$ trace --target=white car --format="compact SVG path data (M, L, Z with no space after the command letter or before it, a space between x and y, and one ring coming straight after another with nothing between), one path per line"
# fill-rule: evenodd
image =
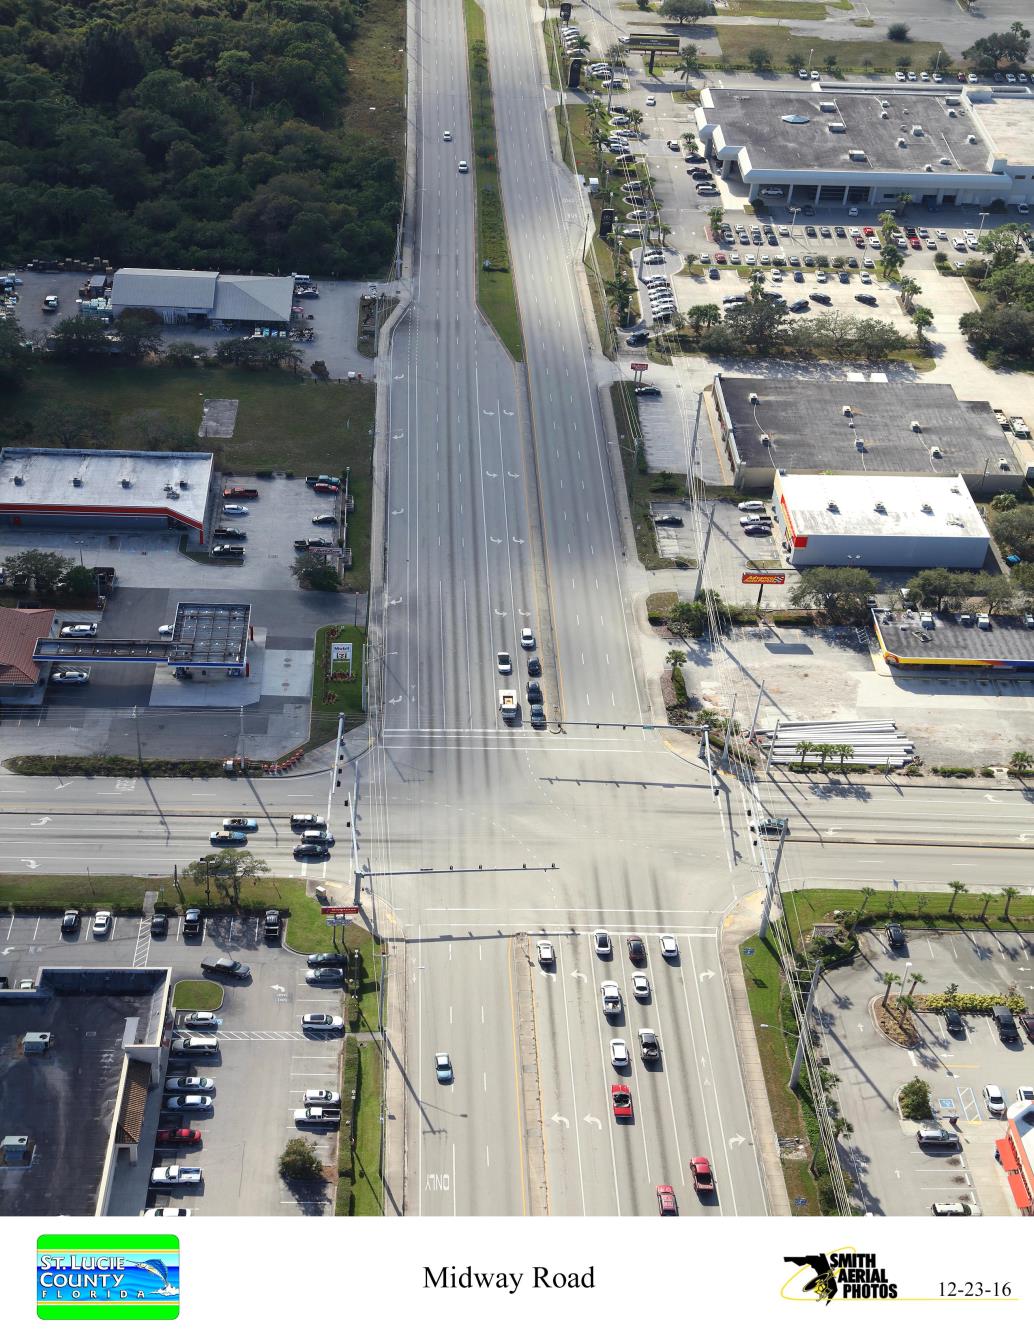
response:
M520 644L522 648L530 650L535 648L535 637L530 627L522 627L520 634Z
M631 124L628 116L621 114L616 114L611 117L611 125L621 126Z
M650 995L650 985L648 977L642 973L636 973L631 976L631 981L633 996L638 999L647 999Z
M970 83L974 83L978 82L978 77L975 73L971 72L967 76L967 81Z
M622 1005L619 987L614 981L604 981L601 986L601 992L602 1010L606 1014L620 1013Z
M174 1040L170 1048L170 1053L177 1056L194 1054L205 1055L218 1054L218 1042L216 1038L206 1037L187 1037Z
M340 1110L308 1105L294 1111L294 1119L296 1123L335 1124L340 1123L341 1115Z
M248 507L240 504L234 504L224 504L222 508L222 514L228 516L246 516L250 513Z
M451 1060L448 1052L436 1052L434 1057L435 1063L435 1072L437 1080L441 1083L448 1083L452 1081L454 1076Z
M988 1111L992 1116L998 1117L1005 1114L1007 1104L1003 1091L998 1085L988 1084L982 1089L982 1095Z
M611 939L608 932L600 929L593 932L594 943L594 947L598 956L603 957L610 956L612 949Z
M152 1169L150 1180L151 1184L157 1185L202 1184L203 1174L201 1167L173 1164Z
M611 1060L614 1067L619 1068L628 1066L629 1062L629 1054L627 1045L625 1041L621 1039L616 1038L610 1041Z
M340 1092L330 1089L309 1089L304 1092L303 1101L306 1106L334 1106L340 1104Z
M328 1031L341 1029L343 1025L343 1017L324 1013L309 1013L302 1016L301 1024L304 1029Z
M90 677L90 671L70 669L63 669L51 674L50 682L54 684L62 684L79 685L87 683Z
M71 624L63 626L60 631L60 637L77 638L96 637L98 630L98 625L95 621L91 623L83 623Z
M182 1025L189 1027L202 1027L207 1028L218 1024L219 1019L216 1013L209 1011L193 1011L182 1019Z
M444 142L451 142L453 137L451 130L444 130L442 137Z
M555 952L552 943L548 940L539 940L537 943L537 955L539 963L544 966L549 966L555 964Z
M648 95L645 101L645 106L652 107L656 106L656 97L652 95Z
M948 233L943 229L937 229L936 234L937 238L943 240L948 240Z
M112 925L112 914L108 911L98 911L93 918L92 930L95 936L102 936L106 935L110 932Z
M186 1112L211 1109L214 1103L210 1096L202 1095L180 1095L167 1098L164 1102L164 1109L169 1111Z
M165 1091L169 1093L212 1092L215 1088L215 1083L211 1078L203 1077L187 1076L168 1079L165 1084Z
M895 72L895 77L896 81L901 82L906 82L906 75L901 71L899 70ZM974 76L969 76L972 78Z
M668 934L662 934L660 937L660 946L662 956L668 958L677 958L679 954L679 949L675 936Z
M512 661L509 652L497 652L497 670L500 674L507 675L512 673Z
M466 174L469 170L469 166L466 160L461 160L458 164L458 171L462 174Z

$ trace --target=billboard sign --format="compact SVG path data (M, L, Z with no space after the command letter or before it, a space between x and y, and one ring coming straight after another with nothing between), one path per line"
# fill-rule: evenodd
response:
M785 573L747 571L741 574L741 582L746 585L781 585L785 584L786 577Z

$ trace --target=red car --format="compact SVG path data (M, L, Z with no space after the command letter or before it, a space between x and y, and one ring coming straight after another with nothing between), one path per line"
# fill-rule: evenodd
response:
M677 1201L672 1186L668 1185L657 1185L656 1190L659 1215L678 1215Z
M327 483L316 483L313 488L314 493L321 494L337 494L341 491L339 485Z
M699 1194L712 1194L715 1189L714 1178L708 1159L703 1157L696 1157L691 1160L690 1167L694 1190Z
M918 250L922 250L922 243L918 236L911 236L908 238L909 246L913 249Z
M156 1138L156 1142L159 1146L164 1145L184 1145L199 1144L202 1140L201 1130L186 1128L160 1130Z
M864 248L866 243L863 236L857 236L853 238L854 245L859 248Z
M612 1105L614 1117L618 1119L628 1119L633 1117L633 1105L629 1087L624 1084L612 1084L611 1089Z
M862 230L864 235L868 237L875 235L875 229L871 226L864 226Z
M715 254L715 261L718 263L723 264L727 262L727 256L725 252L721 251L717 251Z
M233 486L224 488L222 494L224 499L259 499L259 489L249 487Z

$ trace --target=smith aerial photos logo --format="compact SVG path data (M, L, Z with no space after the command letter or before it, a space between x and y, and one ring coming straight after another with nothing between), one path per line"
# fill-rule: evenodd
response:
M171 1320L179 1316L180 1289L179 1240L173 1235L49 1235L37 1237L37 1316L43 1319Z
M784 1262L797 1265L797 1271L788 1279L781 1292L784 1299L795 1300L811 1299L827 1304L835 1300L884 1300L898 1298L898 1285L888 1277L886 1269L879 1264L875 1253L840 1250L835 1252L784 1257Z

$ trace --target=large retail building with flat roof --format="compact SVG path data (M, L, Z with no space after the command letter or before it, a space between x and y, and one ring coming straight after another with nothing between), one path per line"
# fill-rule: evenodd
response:
M916 86L875 91L828 89L812 84L788 90L704 87L695 115L699 137L726 180L742 180L750 199L760 198L772 204L892 207L904 192L918 205L986 205L998 201L1008 204L1034 202L1034 95L1027 89L999 93L990 90Z

